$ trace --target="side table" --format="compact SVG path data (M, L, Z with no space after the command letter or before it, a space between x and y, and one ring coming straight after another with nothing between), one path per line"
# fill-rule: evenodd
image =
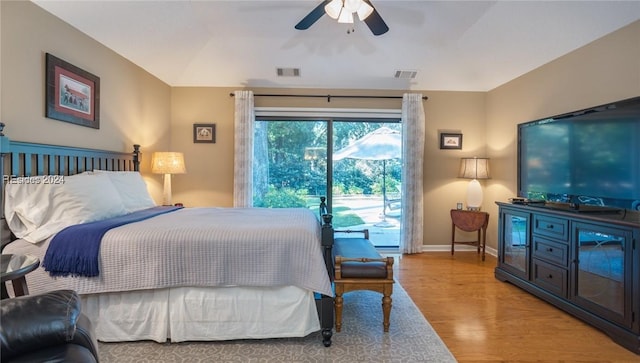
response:
M464 244L477 246L477 252L479 253L482 248L482 260L485 261L486 235L486 230L488 225L489 215L487 212L453 209L450 211L452 222L451 253L453 256L454 252L454 244ZM456 227L467 232L477 232L477 239L473 241L456 241L455 237Z
M26 274L36 269L39 265L40 261L37 257L29 255L11 254L2 254L0 257L1 298L4 299L9 297L6 286L7 281L11 280L15 297L19 296L28 295L28 290L26 280L25 278Z

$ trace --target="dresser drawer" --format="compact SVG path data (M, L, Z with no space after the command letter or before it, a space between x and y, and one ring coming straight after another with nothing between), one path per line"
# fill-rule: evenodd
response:
M533 233L546 236L551 237L564 241L568 241L569 233L568 220L560 218L557 218L545 215L534 215L533 220Z
M567 279L568 273L566 269L549 264L534 258L532 261L533 263L533 282L540 287L548 291L564 298L567 298Z
M567 244L560 243L551 241L534 235L533 238L533 253L534 257L543 260L560 265L563 267L568 267L568 258L569 250Z

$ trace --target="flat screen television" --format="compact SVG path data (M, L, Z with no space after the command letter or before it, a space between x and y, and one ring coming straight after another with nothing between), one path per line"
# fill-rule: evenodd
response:
M640 96L604 105L547 118L524 123L518 125L518 196L534 201L565 203L575 209L584 205L635 210L640 210Z

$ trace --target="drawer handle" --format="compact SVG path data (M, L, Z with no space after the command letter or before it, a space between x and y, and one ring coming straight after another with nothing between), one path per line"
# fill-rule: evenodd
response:
M553 252L553 248L547 248L546 251L549 252Z
M547 277L548 279L552 279L553 277L552 273L551 275L550 273Z
M552 229L555 227L551 224L549 224L545 227L548 229Z

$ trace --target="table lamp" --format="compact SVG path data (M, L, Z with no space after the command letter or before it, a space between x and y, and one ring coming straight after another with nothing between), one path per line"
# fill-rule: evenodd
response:
M154 152L152 156L152 168L151 166L152 173L159 174L164 174L163 205L172 205L171 198L172 198L171 183L171 174L182 174L186 173L186 170L183 153L177 152Z
M483 194L482 189L478 179L490 179L489 166L489 158L479 158L475 157L473 158L461 158L458 177L461 178L472 179L467 188L467 209L472 210L480 210L481 204L482 206Z

